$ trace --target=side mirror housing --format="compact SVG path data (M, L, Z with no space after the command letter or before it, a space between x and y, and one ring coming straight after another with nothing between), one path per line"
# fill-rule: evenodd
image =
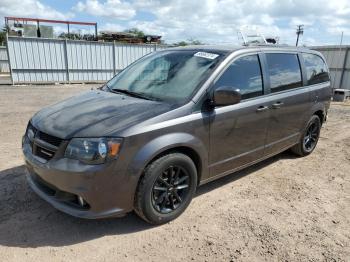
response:
M241 100L241 94L236 90L239 90L233 87L223 86L218 88L214 91L212 102L212 104L215 106L222 106L233 105L239 103Z

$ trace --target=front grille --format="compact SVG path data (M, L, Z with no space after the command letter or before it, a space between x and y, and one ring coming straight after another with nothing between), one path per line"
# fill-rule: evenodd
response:
M49 160L55 155L55 151L50 150L43 147L35 144L33 147L33 154L48 161Z
M61 144L63 140L62 139L48 134L41 131L36 128L29 121L27 129L26 134L29 139L30 145L32 149L32 153L37 156L47 161L53 158L58 148ZM33 130L34 135L33 139L29 138L28 133L29 130ZM53 146L51 146L45 145L45 143L46 143ZM44 143L40 143L40 141L46 142Z
M37 137L42 140L57 147L59 147L62 141L63 140L59 138L45 133L40 131L39 130L36 136Z

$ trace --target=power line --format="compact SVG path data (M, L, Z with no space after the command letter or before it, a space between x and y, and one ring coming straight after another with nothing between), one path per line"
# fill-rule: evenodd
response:
M304 25L299 25L298 24L296 33L297 35L296 46L298 46L299 38L299 36L303 34L304 30Z

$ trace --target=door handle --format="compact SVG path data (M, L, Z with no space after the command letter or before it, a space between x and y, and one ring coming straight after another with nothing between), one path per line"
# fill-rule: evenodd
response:
M273 104L272 105L273 110L274 109L278 109L282 107L284 104L283 102L277 102Z
M258 112L262 112L267 110L270 108L267 106L259 106L256 111Z

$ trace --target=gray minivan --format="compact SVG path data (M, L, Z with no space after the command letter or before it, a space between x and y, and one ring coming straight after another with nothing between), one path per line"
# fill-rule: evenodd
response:
M288 149L301 156L310 155L317 143L321 127L326 119L331 97L329 72L323 56L318 52L300 48L257 46L239 47L197 46L184 48L172 48L147 55L130 65L97 90L90 91L45 108L34 115L28 124L22 143L23 151L28 172L27 177L29 184L36 193L58 209L74 216L86 218L99 218L123 215L134 210L140 217L152 224L161 224L176 218L187 208L198 186L251 165Z

